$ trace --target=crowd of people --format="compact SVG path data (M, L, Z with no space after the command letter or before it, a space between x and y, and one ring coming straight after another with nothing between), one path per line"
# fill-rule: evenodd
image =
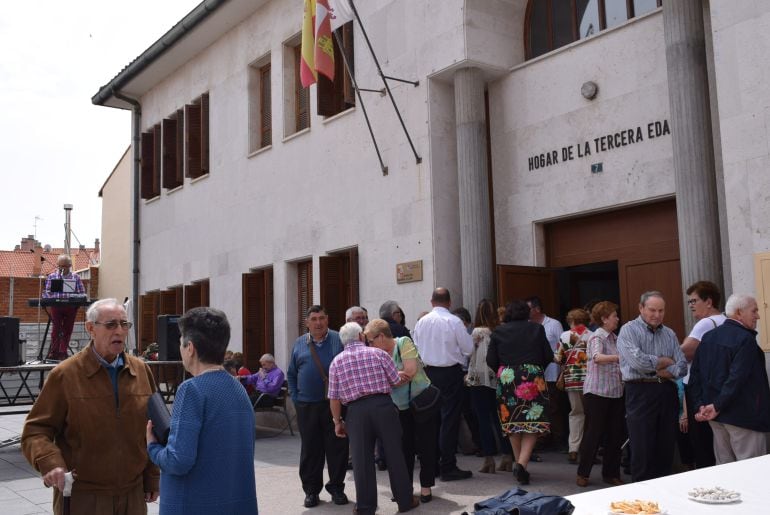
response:
M352 465L356 496L355 513L372 514L377 508L376 467L386 468L398 512L406 512L432 500L435 481L467 480L474 473L459 468L456 456L463 417L483 459L479 473L511 472L518 484L527 485L541 449L563 450L569 463L577 464L576 485L588 486L593 465L600 463L603 482L621 485L621 450L627 440L633 482L670 474L676 446L685 467L705 467L765 454L770 422L770 392L763 353L756 343L757 301L748 295L731 295L721 313L721 293L715 284L701 280L687 289L688 305L697 322L682 344L664 322L666 302L660 291L646 291L639 300L639 316L620 326L619 306L607 300L567 312L568 329L546 314L538 296L510 302L500 311L489 298L480 301L474 313L452 310L450 292L443 287L433 290L430 311L421 315L410 332L397 301L386 301L373 321L361 306L348 308L340 331L330 329L326 309L316 304L307 311L307 331L293 343L285 376L296 413L301 443L299 473L307 509L318 505L324 488L334 504L346 505L345 472ZM244 369L241 356L227 352L231 330L225 314L213 308L193 308L179 319L181 360L192 378L180 384L176 395L167 442L160 442L147 419L147 400L158 389L147 364L125 352L125 337L131 327L122 304L110 298L93 303L86 314L90 345L52 370L24 425L21 451L54 490L54 513L146 514L146 503L160 498L161 513L257 513L254 473L254 407L270 406L285 380L271 354L262 355L257 373ZM419 493L413 491L414 462L419 461ZM76 481L69 491L70 472L76 472Z

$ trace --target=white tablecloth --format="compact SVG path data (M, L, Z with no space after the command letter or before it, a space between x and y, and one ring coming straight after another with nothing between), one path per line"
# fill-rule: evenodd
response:
M766 514L770 513L770 483L767 478L770 473L770 455L723 465L700 469L656 479L588 492L567 497L575 507L574 515L607 515L611 501L642 499L656 501L668 515L693 515L708 514L731 515ZM741 496L741 502L728 504L709 504L699 503L688 499L687 492L694 487L712 487L718 486L739 492ZM593 481L600 481L594 476Z

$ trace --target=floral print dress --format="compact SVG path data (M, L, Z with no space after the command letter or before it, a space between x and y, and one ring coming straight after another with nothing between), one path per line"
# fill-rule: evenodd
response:
M521 433L545 433L551 430L545 407L548 401L548 393L546 384L543 377L543 370L540 366L531 364L522 364L517 366L500 366L497 374L498 380L497 393L499 417L504 434Z

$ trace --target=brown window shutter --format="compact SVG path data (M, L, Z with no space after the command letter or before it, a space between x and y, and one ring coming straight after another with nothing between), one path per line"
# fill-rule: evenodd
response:
M154 156L154 136L152 132L145 132L141 134L141 199L149 199L154 197L152 185L153 166Z
M342 37L344 48L343 50L347 59L351 74L355 74L354 34L354 23L351 21L341 27L342 33ZM344 102L349 106L355 106L356 102L356 98L354 86L349 74L345 71L343 62L344 92Z
M144 295L140 295L139 304L140 313L139 324L139 336L138 349L140 353L151 344L157 342L156 333L157 329L156 324L157 317L159 313L160 296L160 292L149 292Z
M303 88L301 83L300 76L301 46L294 47L295 65L295 110L296 132L310 127L309 96L309 88Z
M172 290L165 290L160 292L160 303L159 314L163 315L170 314L168 315L178 314L182 314L176 311L177 306L176 301L176 290L170 289Z
M178 187L181 183L177 181L177 119L163 119L162 126L162 140L163 142L162 155L163 166L162 171L162 185L164 188L171 189Z
M273 271L272 267L265 270L265 322L263 326L263 330L265 345L265 352L275 355L274 334L273 328L274 326L274 299L273 276Z
M344 47L340 48L336 37L333 38L335 65L334 81L330 80L324 76L319 74L317 86L317 111L320 116L333 116L355 105L355 93L350 77L346 71L343 56L343 52L352 68L354 63L353 40L353 23L349 22L336 31Z
M209 280L204 280L200 282L200 305L203 307L210 307L209 284Z
M268 63L260 69L260 146L265 147L272 144L272 133L271 126L272 122L271 105L271 65Z
M187 169L186 176L192 178L196 178L202 175L200 163L201 163L201 105L189 104L184 107L185 115L185 145L187 152L186 159Z
M175 139L176 153L176 162L175 177L176 181L179 185L183 184L184 178L184 130L184 109L179 109L176 113L176 135Z
M201 287L200 283L195 283L193 284L184 286L184 311L186 312L191 309L196 308L201 306Z
M359 283L358 249L355 247L349 251L348 256L349 264L348 262L349 278L349 294L348 292L349 303L348 307L353 306L360 306Z
M329 327L337 331L345 322L344 316L348 301L347 296L348 289L345 283L345 278L347 265L346 260L346 256L334 255L329 256L322 256L319 258L320 280L320 294L321 304L325 309L329 319Z
M306 327L307 311L312 306L313 290L312 260L297 263L297 278L298 290L297 294L298 302L298 324L299 334L303 334L308 331Z
M264 304L265 298L265 273L261 271L243 274L242 281L243 336L242 343L245 365L250 369L259 367L259 359L265 352L264 335L262 329L266 324L265 316L266 308Z
M201 174L207 174L210 170L209 161L210 151L209 111L209 94L205 93L200 97L201 115Z
M184 297L183 292L183 286L177 286L171 289L174 293L175 301L174 313L179 314L184 314L184 308L183 301Z
M157 196L160 195L161 178L162 154L161 156L162 144L161 124L156 124L153 129L154 148L153 161L153 173L152 178L153 196Z

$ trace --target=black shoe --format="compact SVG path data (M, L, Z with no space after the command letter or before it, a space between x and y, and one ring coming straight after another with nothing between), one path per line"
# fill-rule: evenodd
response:
M420 495L420 502L423 503L427 503L431 501L432 499L432 493L430 493L425 495L421 494Z
M420 501L418 497L413 495L410 505L402 507L399 507L398 512L400 513L410 511L415 508L419 507L420 503Z
M523 466L518 463L516 463L513 470L513 474L516 478L519 484L524 485L529 484L530 475Z
M339 505L344 505L348 504L349 500L344 492L333 492L332 494L331 492L332 501L334 504Z
M319 503L319 498L318 494L307 494L304 500L304 507L309 508L316 507Z
M458 468L445 472L441 472L440 479L443 481L448 481L463 480L472 477L472 471L462 470Z
M383 459L378 459L377 461L376 459L377 468L379 471L383 471L387 470L387 464L385 460Z

